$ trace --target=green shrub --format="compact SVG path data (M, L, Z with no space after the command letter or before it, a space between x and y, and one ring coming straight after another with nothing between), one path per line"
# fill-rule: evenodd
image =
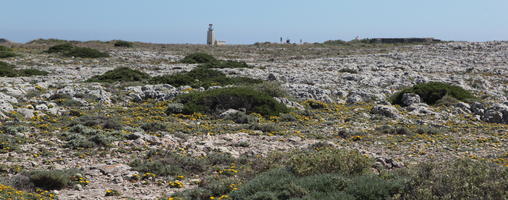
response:
M88 127L79 124L71 127L68 132L62 134L64 140L67 141L65 147L74 149L87 148L104 147L110 147L112 142L121 140L125 139L125 136L121 134L117 131L107 131L99 130Z
M460 199L508 199L508 167L497 166L493 164L480 161L468 160L463 159L450 162L442 163L423 163L413 169L403 170L399 173L403 176L409 177L409 181L404 188L400 199L416 200L439 199L445 200Z
M283 168L275 169L260 174L245 184L237 191L231 192L231 197L236 200L245 199L275 199L277 200L282 199L286 199L297 198L302 197L309 193L309 191L295 183L297 181L297 177L289 171Z
M199 67L188 72L184 72L170 75L166 75L154 77L150 80L150 84L169 84L176 87L183 86L187 85L195 88L199 87L203 87L207 88L211 86L237 85L244 84L251 84L260 83L263 81L244 77L228 77L222 72L210 69Z
M435 104L444 97L448 96L447 98L453 97L454 98L461 101L465 101L475 99L474 95L468 91L458 86L455 86L447 83L435 82L426 83L418 84L410 88L401 91L391 96L390 100L393 104L397 104L402 105L402 98L403 94L408 93L416 93L422 98L424 102L430 105L434 105Z
M46 190L59 190L67 187L72 185L73 181L72 178L79 172L76 170L48 170L44 171L33 171L29 173L29 177L31 182L33 183L35 187L40 188Z
M152 132L163 131L167 130L167 126L161 123L156 122L152 122L150 123L146 123L141 126L141 130L142 129L147 132Z
M246 124L258 122L260 120L256 117L251 115L249 115L243 112L238 112L231 114L227 115L224 119L227 120L231 120L235 122L235 123Z
M224 111L230 109L245 109L247 114L254 113L258 113L265 116L275 116L281 113L286 113L289 109L284 105L278 102L270 96L264 93L243 87L236 87L232 88L226 88L209 90L202 92L196 92L178 97L178 101L184 104L183 113L190 114L198 112L210 114L219 114Z
M4 58L15 57L18 55L16 53L8 51L0 51L0 58Z
M372 160L356 151L349 151L337 149L328 149L330 148L318 151L305 151L297 153L289 158L287 165L295 174L302 176L318 174L337 173L347 175L356 175L365 173L372 165Z
M199 63L207 63L217 61L214 57L208 54L204 53L194 53L189 55L188 55L181 60L182 63L194 64Z
M0 46L0 58L6 58L13 57L17 56L17 54L13 52L11 48L3 46Z
M57 93L52 95L47 99L55 101L56 104L60 106L73 107L79 107L84 105L79 101L73 99L71 95L66 94Z
M253 67L248 65L244 62L234 61L223 61L219 60L219 61L208 62L199 66L199 67L208 68L251 68Z
M249 127L249 129L255 130L259 130L265 133L269 133L278 131L279 129L280 131L280 127L275 123L262 124L255 122L256 123L252 123Z
M202 158L197 158L174 152L163 152L155 151L153 152L149 152L145 159L139 159L135 160L129 164L134 170L142 172L150 172L156 174L160 176L177 175L184 175L201 173L207 169L207 163L206 159Z
M99 51L95 49L84 47L75 47L63 53L64 56L72 57L87 58L96 58L109 57L109 54L104 52Z
M64 43L66 44L61 44L52 46L45 52L49 53L64 53L72 50L74 47L73 45L69 43Z
M19 137L11 135L0 134L0 154L14 151L18 149L20 145L25 143L27 142L23 139Z
M413 133L412 131L405 127L394 127L387 125L383 125L383 126L376 128L376 130L384 134L401 135L409 135Z
M21 77L28 76L45 75L49 74L48 72L35 69L25 69L19 70L15 69L15 66L7 63L3 62L0 61L0 77Z
M101 75L94 76L86 81L91 82L106 82L110 83L117 82L125 82L142 81L150 79L149 75L143 72L126 67L121 67L108 71Z
M288 91L282 88L279 82L269 82L267 81L256 84L249 84L248 88L249 87L253 89L264 93L269 95L273 97L287 97L289 96Z
M115 47L125 47L129 48L134 46L133 45L131 42L123 41L116 41L114 44Z
M322 174L300 177L283 168L278 168L260 174L245 184L241 186L240 190L231 192L231 197L236 200L245 199L271 199L278 200L282 199L301 200L327 199L331 200L340 199L362 199L369 200L388 199L399 192L401 185L400 179L386 180L376 176L370 175L348 177L337 174Z
M16 70L14 69L15 67L13 65L0 61L0 77L16 77L18 74Z
M42 76L47 75L50 73L45 71L34 69L23 69L18 71L19 72L19 76Z
M398 194L403 187L403 181L398 179L391 180L387 180L383 179L378 176L370 175L359 176L353 177L351 181L345 190L345 192L352 195L358 199L365 200L369 200L388 199L394 195L394 194Z

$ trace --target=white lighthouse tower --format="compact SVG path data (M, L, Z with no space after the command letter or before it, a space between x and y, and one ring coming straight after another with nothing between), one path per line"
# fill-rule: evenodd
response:
M213 24L209 24L209 26L207 36L207 44L210 45L216 45L217 43L216 44L216 39L213 27Z

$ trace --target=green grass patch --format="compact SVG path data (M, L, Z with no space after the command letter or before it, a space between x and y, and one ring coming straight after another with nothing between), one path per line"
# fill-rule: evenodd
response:
M129 82L144 81L150 79L149 75L143 72L126 67L121 67L105 72L104 74L95 76L87 80L89 82L105 82L109 83L118 82Z
M59 190L74 185L73 177L79 172L76 170L44 170L42 171L35 171L29 172L29 176L30 180L34 185L35 187L40 188L46 190Z
M470 100L475 99L475 96L470 92L458 86L452 85L447 83L437 82L431 82L427 83L418 84L410 88L408 88L396 93L390 97L391 104L397 104L402 105L402 98L403 94L408 93L415 93L419 95L426 104L432 105L436 104L445 97L448 98L453 98L462 101L466 101ZM448 99L447 102L451 102Z

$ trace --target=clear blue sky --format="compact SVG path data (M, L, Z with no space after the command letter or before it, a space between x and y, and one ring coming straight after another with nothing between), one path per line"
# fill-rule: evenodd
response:
M2 0L0 12L0 37L19 42L25 42L39 38L55 38L71 40L107 40L118 39L162 43L205 43L207 24L212 23L216 25L217 38L235 44L247 44L266 41L277 42L281 36L290 38L294 41L301 39L310 42L319 42L332 39L352 40L356 35L362 38L385 37L432 37L449 40L485 41L494 40L508 40L508 0L360 0L223 0Z

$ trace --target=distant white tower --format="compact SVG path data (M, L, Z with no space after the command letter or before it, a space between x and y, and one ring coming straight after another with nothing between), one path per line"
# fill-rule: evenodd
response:
M210 45L216 45L216 39L213 27L213 24L209 24L209 27L207 35L207 44Z

